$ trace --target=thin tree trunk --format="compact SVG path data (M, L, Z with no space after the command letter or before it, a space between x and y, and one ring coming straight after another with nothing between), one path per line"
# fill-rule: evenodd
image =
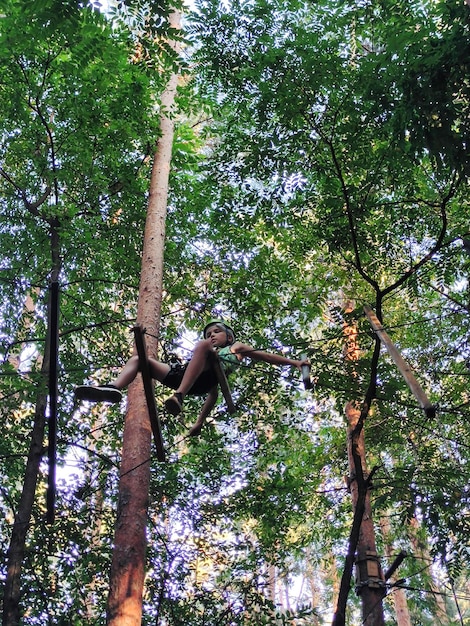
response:
M369 410L375 384L373 373L365 401L360 408L352 402L347 404L345 411L348 422L348 438L349 482L354 515L344 570L341 581L336 610L333 620L333 626L344 626L346 622L346 607L354 564L356 562L356 593L361 596L363 619L361 623L365 626L384 626L383 608L384 586L383 576L377 555L370 500L370 486L371 476L367 470L364 434L364 422ZM345 345L344 350L346 360L352 365L351 376L356 377L354 366L360 355L356 326L344 324ZM353 306L349 303L346 309L350 312Z
M361 412L350 403L346 408L346 415L349 423L348 432L348 452L351 481L351 495L354 510L360 505L364 508L360 526L356 552L356 590L362 601L362 623L366 626L380 626L384 624L382 600L384 596L383 578L377 553L370 498L370 484L365 456L364 428L357 432L357 426ZM359 463L361 468L358 473ZM364 503L358 503L362 499Z
M412 626L407 602L405 590L398 587L395 587L390 595L393 601L394 605L397 626ZM387 557L392 557L393 553L393 547L390 541L390 523L388 518L382 516L380 519L380 525L384 541L384 543ZM391 582L396 582L397 576L391 576Z
M51 343L50 322L47 333L35 408L35 413L30 446L26 465L22 492L15 517L7 557L7 572L4 589L2 626L19 626L21 617L21 577L22 567L25 551L26 538L29 527L38 480L40 465L44 452L44 437L46 424L47 394L51 355L50 350ZM50 223L50 237L52 261L51 282L58 282L61 265L58 232L55 223ZM50 320L50 296L48 303L48 320Z
M90 498L90 506L93 512L93 517L91 521L90 532L89 550L92 552L100 549L105 494L103 489L100 485ZM90 624L92 619L97 619L96 612L96 598L97 592L96 575L91 580L86 590L85 601L85 612L86 618ZM97 447L96 443L100 437L99 432L105 424L104 416L106 411L102 405L95 405L93 412L96 416L91 433L91 441L89 447L91 453L97 452ZM88 484L92 484L94 465L89 463L86 478Z
M427 545L420 540L418 531L420 526L420 523L414 515L409 522L409 530L410 541L413 547L414 555L421 560L422 563L431 563L432 561ZM433 573L430 569L429 574L429 584L433 593L432 597L435 603L434 610L435 625L447 625L450 621L444 600L434 579Z
M305 579L307 583L311 605L315 610L320 604L320 585L315 578L316 576L321 581L329 577L329 571L327 572L322 569L320 571L316 570L312 564L313 560L311 547L306 547L306 562ZM336 590L337 576L337 571L336 567L331 567L331 586ZM312 626L318 626L320 623L318 616L312 615ZM325 563L329 568L333 562L333 557L329 561L325 559Z
M276 606L276 581L277 583L276 569L275 565L271 563L267 563L267 577L268 581L267 590L267 596L270 601Z
M142 604L145 570L146 545L146 527L150 478L151 452L151 428L142 381L139 376L129 387L127 411L124 428L119 498L107 609L107 623L111 626L141 626ZM147 343L149 354L156 355L160 318L163 283L163 261L169 173L174 130L173 111L178 76L173 74L162 96L161 135L156 146L151 177L148 209L145 229L137 317L137 322L147 330ZM171 17L171 26L179 28L179 13L174 12Z
M15 517L7 557L7 572L4 589L3 608L3 626L19 626L21 614L20 608L21 594L21 587L20 582L25 549L26 538L29 527L38 478L40 464L44 451L43 444L46 420L47 395L44 391L38 393L36 404L34 421L29 452L25 472L22 492ZM44 388L46 388L47 365L44 365L41 374L41 378ZM47 363L47 353L45 352L44 364Z

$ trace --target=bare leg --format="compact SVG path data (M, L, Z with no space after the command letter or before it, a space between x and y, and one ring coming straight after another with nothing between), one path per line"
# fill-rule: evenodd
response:
M209 369L208 355L213 351L211 340L203 340L197 344L193 352L192 357L186 368L184 375L178 388L172 396L165 401L165 406L169 413L175 416L181 412L182 408L183 399L202 372Z
M95 402L106 402L117 403L121 401L122 397L121 390L129 385L135 378L139 370L139 357L134 354L127 362L116 378L108 384L100 386L81 385L75 388L75 395L77 399ZM168 364L160 362L153 358L149 358L150 374L155 379L162 382L169 372L171 368Z
M139 357L136 355L129 359L119 374L111 383L111 384L119 389L122 389L128 386L135 378L139 370ZM162 382L171 369L168 364L160 362L153 358L149 358L150 371L152 378L161 382Z
M216 384L210 391L201 409L200 413L196 422L191 428L189 432L189 436L195 436L199 435L208 415L209 415L216 403L218 395L218 388Z
M192 436L191 437L199 435L201 431L205 421L205 418L201 419L199 418L190 429L188 433L188 436Z
M193 352L192 357L188 364L179 388L175 392L185 396L191 388L201 373L209 368L208 360L208 356L213 350L211 342L208 340L203 340L197 344Z
M115 379L109 383L119 389L123 389L123 388L128 386L136 376L138 372L139 362L138 356L133 356L126 363L121 371Z

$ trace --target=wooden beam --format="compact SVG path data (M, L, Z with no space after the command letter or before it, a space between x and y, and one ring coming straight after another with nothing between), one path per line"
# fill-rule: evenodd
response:
M389 337L372 309L368 306L364 306L365 313L373 329L376 333L407 383L410 389L418 401L420 406L424 411L427 417L431 418L435 417L436 410L427 397L425 393L414 376L408 363L403 358Z
M139 369L141 373L147 403L149 418L155 442L158 460L164 462L166 459L161 431L161 427L154 396L154 387L151 375L144 335L144 330L140 324L133 328L135 339L136 347L139 359Z
M313 389L313 385L310 374L311 374L311 369L310 365L303 365L301 369L302 377L302 378L304 385L305 390L308 390ZM307 359L307 355L306 354L302 354L301 356L302 360L306 360Z
M210 354L211 364L213 368L223 395L225 399L229 413L233 414L236 410L231 394L229 384L222 366L219 355L215 352Z
M49 524L53 523L55 519L56 479L57 447L57 420L58 386L58 360L59 338L59 284L56 280L50 283L49 309L50 307L49 330L50 349L49 366L49 379L48 383L49 393L48 441L48 484L46 496L47 510L46 515L46 519Z

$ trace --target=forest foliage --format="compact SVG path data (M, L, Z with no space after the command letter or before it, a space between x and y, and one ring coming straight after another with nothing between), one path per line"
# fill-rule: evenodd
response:
M199 404L188 401L184 425L163 415L164 388L155 387L169 462L153 462L148 514L148 559L143 624L170 624L330 624L352 519L347 477L345 402L361 402L372 383L376 393L365 426L368 466L374 469L372 505L383 569L401 549L409 554L398 571L414 623L435 624L437 588L451 623L470 624L468 575L470 523L469 338L469 39L470 7L463 1L306 3L295 0L199 1L186 10L182 36L168 28L169 5L141 0L112 2L106 13L100 3L5 1L0 20L0 239L2 252L0 280L1 412L4 435L0 441L0 534L5 562L22 488L37 398L45 383L41 371L47 327L47 297L53 266L59 271L60 306L58 491L54 526L45 520L46 457L41 466L22 569L22 624L104 624L125 406L79 406L72 393L76 384L108 381L131 355L152 150L158 136L159 100L169 73L178 68L180 78L168 210L160 357L176 352L185 360L208 318L220 314L230 321L239 337L262 349L309 355L315 391L306 393L297 373L256 365L243 365L232 384L238 413L229 417L222 401L199 439L185 436ZM373 368L376 339L362 309L371 305L438 410L432 420L424 414L384 349ZM358 328L360 357L353 370L345 357L345 327ZM177 59L166 39L180 36L185 52ZM360 600L350 591L350 624L354 622ZM385 602L386 617L394 624L391 587ZM388 537L379 530L383 518L391 524Z

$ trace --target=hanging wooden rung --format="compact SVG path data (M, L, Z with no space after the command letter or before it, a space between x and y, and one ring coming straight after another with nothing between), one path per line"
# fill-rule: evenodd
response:
M140 324L133 328L136 347L139 359L139 369L141 373L151 426L156 447L157 455L157 460L164 462L166 459L161 430L160 422L155 401L154 390L147 353L147 349L144 336L144 330Z
M210 356L211 364L213 368L223 395L226 402L229 413L232 414L236 411L236 408L232 398L230 389L229 384L221 363L219 355L215 352L209 354Z
M436 414L436 408L430 401L414 376L408 363L403 358L389 337L372 309L368 306L364 306L365 313L373 329L387 350L390 356L399 370L418 402L428 418L434 418Z

